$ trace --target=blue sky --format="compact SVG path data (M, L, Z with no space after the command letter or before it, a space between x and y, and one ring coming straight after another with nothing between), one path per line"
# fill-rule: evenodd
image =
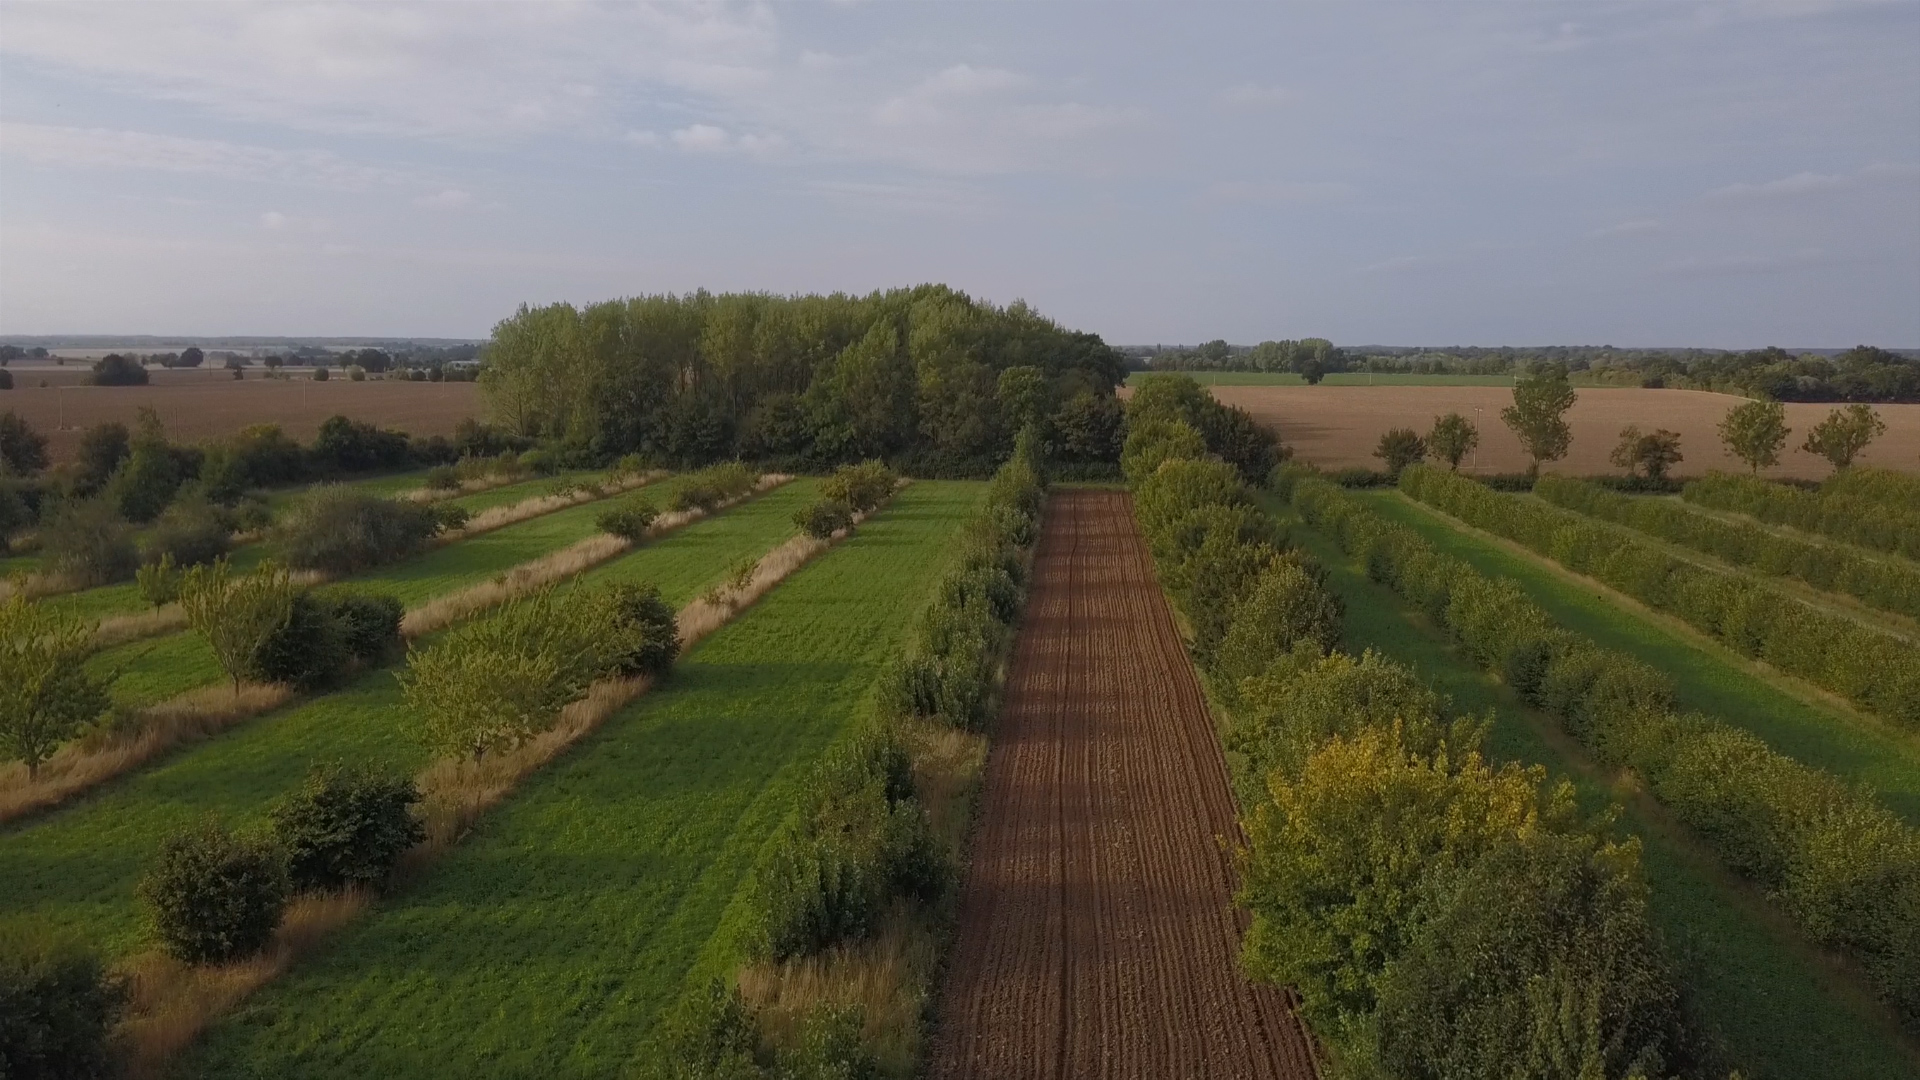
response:
M480 336L518 304L684 290L836 291L940 280L1000 303L1019 298L1119 344L1322 335L1347 344L1920 345L1920 3L1440 3L863 3L748 5L0 5L0 333L373 334Z

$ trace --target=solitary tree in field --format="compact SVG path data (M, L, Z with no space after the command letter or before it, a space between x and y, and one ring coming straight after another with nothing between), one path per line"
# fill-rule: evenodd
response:
M1746 402L1731 409L1718 426L1719 437L1730 453L1748 464L1754 476L1761 468L1776 465L1791 429L1787 426L1784 406L1778 402L1755 400Z
M1426 438L1426 447L1435 459L1447 461L1453 471L1457 471L1461 461L1479 445L1479 435L1476 427L1459 412L1451 412L1436 418L1433 426Z
M1874 439L1885 432L1886 426L1875 410L1865 404L1854 404L1831 412L1827 418L1812 428L1801 448L1805 451L1824 457L1838 470L1847 468L1858 454Z
M92 676L83 665L90 651L90 630L84 623L49 610L17 593L0 610L0 755L26 764L30 778L59 745L77 734L80 728L105 712L109 705L104 681Z
M1424 460L1428 449L1426 442L1411 428L1395 428L1386 432L1381 436L1373 455L1383 461L1387 472L1396 476L1408 466Z
M184 574L179 584L179 599L190 626L205 638L224 672L230 676L237 696L243 677L248 674L264 643L290 618L297 589L286 571L269 566L251 574L232 576L225 558L211 564L192 567Z
M1502 410L1501 419L1516 435L1531 458L1530 472L1537 473L1542 462L1558 460L1566 455L1571 445L1571 430L1563 417L1577 399L1575 392L1568 382L1565 369L1557 367L1542 367L1517 379L1513 390L1513 405Z
M1620 431L1620 440L1610 456L1611 464L1627 470L1630 477L1643 473L1648 479L1656 481L1663 480L1671 466L1684 459L1679 447L1680 434L1660 428L1650 433L1644 433L1635 425L1629 425Z

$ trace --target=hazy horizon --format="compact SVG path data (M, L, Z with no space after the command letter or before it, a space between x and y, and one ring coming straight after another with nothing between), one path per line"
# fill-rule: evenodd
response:
M687 291L856 292L936 280L1000 304L1023 298L1061 323L1122 344L1324 336L1341 343L1610 344L1623 348L1920 347L1920 4L1814 2L1716 4L972 5L0 6L0 334L481 338L520 304Z

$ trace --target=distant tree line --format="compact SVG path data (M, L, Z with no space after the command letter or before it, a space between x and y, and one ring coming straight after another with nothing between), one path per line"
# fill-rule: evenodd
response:
M684 466L737 457L810 469L876 458L914 476L986 475L1010 453L1015 434L1031 423L1054 459L1067 467L1112 468L1122 437L1122 413L1113 391L1126 372L1123 357L1094 334L1067 331L1020 302L999 308L944 286L928 285L858 296L689 293L521 309L494 329L480 381L494 420L508 432L552 441L570 463L596 464L635 452L660 463Z

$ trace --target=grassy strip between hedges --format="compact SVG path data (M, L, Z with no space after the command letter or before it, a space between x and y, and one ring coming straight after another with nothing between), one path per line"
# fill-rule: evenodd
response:
M1892 471L1855 467L1830 478L1817 493L1752 477L1717 472L1690 482L1682 490L1682 499L1710 508L1744 514L1774 525L1784 525L1920 561L1920 510L1912 506L1911 481Z
M636 1049L687 984L728 971L732 958L721 924L742 880L793 801L810 762L868 707L875 680L941 566L940 552L979 496L979 484L922 481L904 490L884 513L687 655L670 681L609 720L573 753L535 776L422 879L210 1033L185 1071L195 1076L456 1076L615 1075L632 1064Z
M1773 751L1757 738L1704 715L1679 713L1670 681L1656 669L1561 628L1511 583L1488 578L1322 480L1295 472L1283 479L1294 507L1310 525L1329 531L1380 579L1448 629L1485 668L1496 672L1527 700L1553 714L1567 733L1611 767L1633 770L1655 796L1733 868L1762 886L1809 936L1858 960L1872 986L1906 1025L1920 1028L1920 832L1898 820L1868 794Z
M1660 669L1674 678L1680 703L1722 719L1765 740L1771 748L1795 760L1871 787L1886 805L1908 823L1920 825L1920 741L1811 687L1796 683L1734 653L1681 623L1656 614L1596 584L1590 585L1548 560L1486 534L1476 536L1443 519L1436 511L1394 492L1355 494L1383 517L1414 530L1440 551L1469 563L1484 574L1514 582L1563 626Z
M1545 715L1477 666L1440 628L1367 574L1326 535L1305 527L1282 500L1267 495L1261 504L1290 527L1290 539L1312 553L1329 571L1327 586L1346 602L1344 646L1355 654L1370 648L1413 668L1459 712L1493 714L1488 750L1499 760L1538 764L1573 780L1587 812L1623 803L1622 824L1641 839L1654 917L1696 998L1697 1009L1750 1080L1822 1076L1845 1080L1899 1076L1920 1066L1876 1003L1814 950L1751 888L1730 875L1656 804L1635 794L1631 783L1598 767ZM1464 558L1471 539L1455 534L1463 544L1445 549ZM1236 767L1236 778L1245 790L1244 768Z
M1697 551L1747 571L1794 579L1819 590L1843 593L1871 608L1920 619L1920 564L1882 558L1868 558L1845 546L1797 539L1751 521L1728 521L1671 499L1626 496L1578 479L1549 474L1540 477L1531 494L1558 507L1634 529L1649 536Z
M347 579L341 583L356 589L389 593L411 608L433 597L505 573L521 563L559 549L599 532L594 520L605 506L602 500L573 506L440 547L396 564ZM197 634L181 633L104 650L88 661L95 672L113 675L112 695L117 704L148 705L225 678L208 647ZM656 500L665 502L686 478L676 476L647 488Z
M1811 606L1746 574L1718 572L1676 557L1630 533L1540 501L1500 494L1467 478L1418 465L1401 473L1401 491L1477 527L1517 542L1577 572L1587 574L1649 606L1674 615L1746 655L1758 657L1778 669L1840 695L1894 723L1920 731L1920 651L1910 641Z
M65 614L86 620L94 620L139 613L151 606L140 596L136 583L128 581L47 597L41 603ZM517 481L470 495L443 500L439 505L460 507L472 515L541 495L560 484L600 482L608 478L604 472L580 471ZM228 557L235 571L250 571L275 554L275 545L271 537L236 546ZM363 481L344 485L368 493L385 491L386 485Z
M132 891L144 864L167 833L209 814L250 822L260 821L268 802L298 785L311 763L336 759L373 762L412 772L427 762L427 754L412 737L407 712L391 668L364 673L339 691L264 718L156 767L126 778L85 801L37 820L4 836L8 873L0 876L0 919L33 918L77 931L109 954L124 955L137 949L145 939ZM743 557L758 555L792 533L791 514L807 497L810 484L797 482L725 514L692 524L595 571L597 581L653 581L672 603L685 603Z

